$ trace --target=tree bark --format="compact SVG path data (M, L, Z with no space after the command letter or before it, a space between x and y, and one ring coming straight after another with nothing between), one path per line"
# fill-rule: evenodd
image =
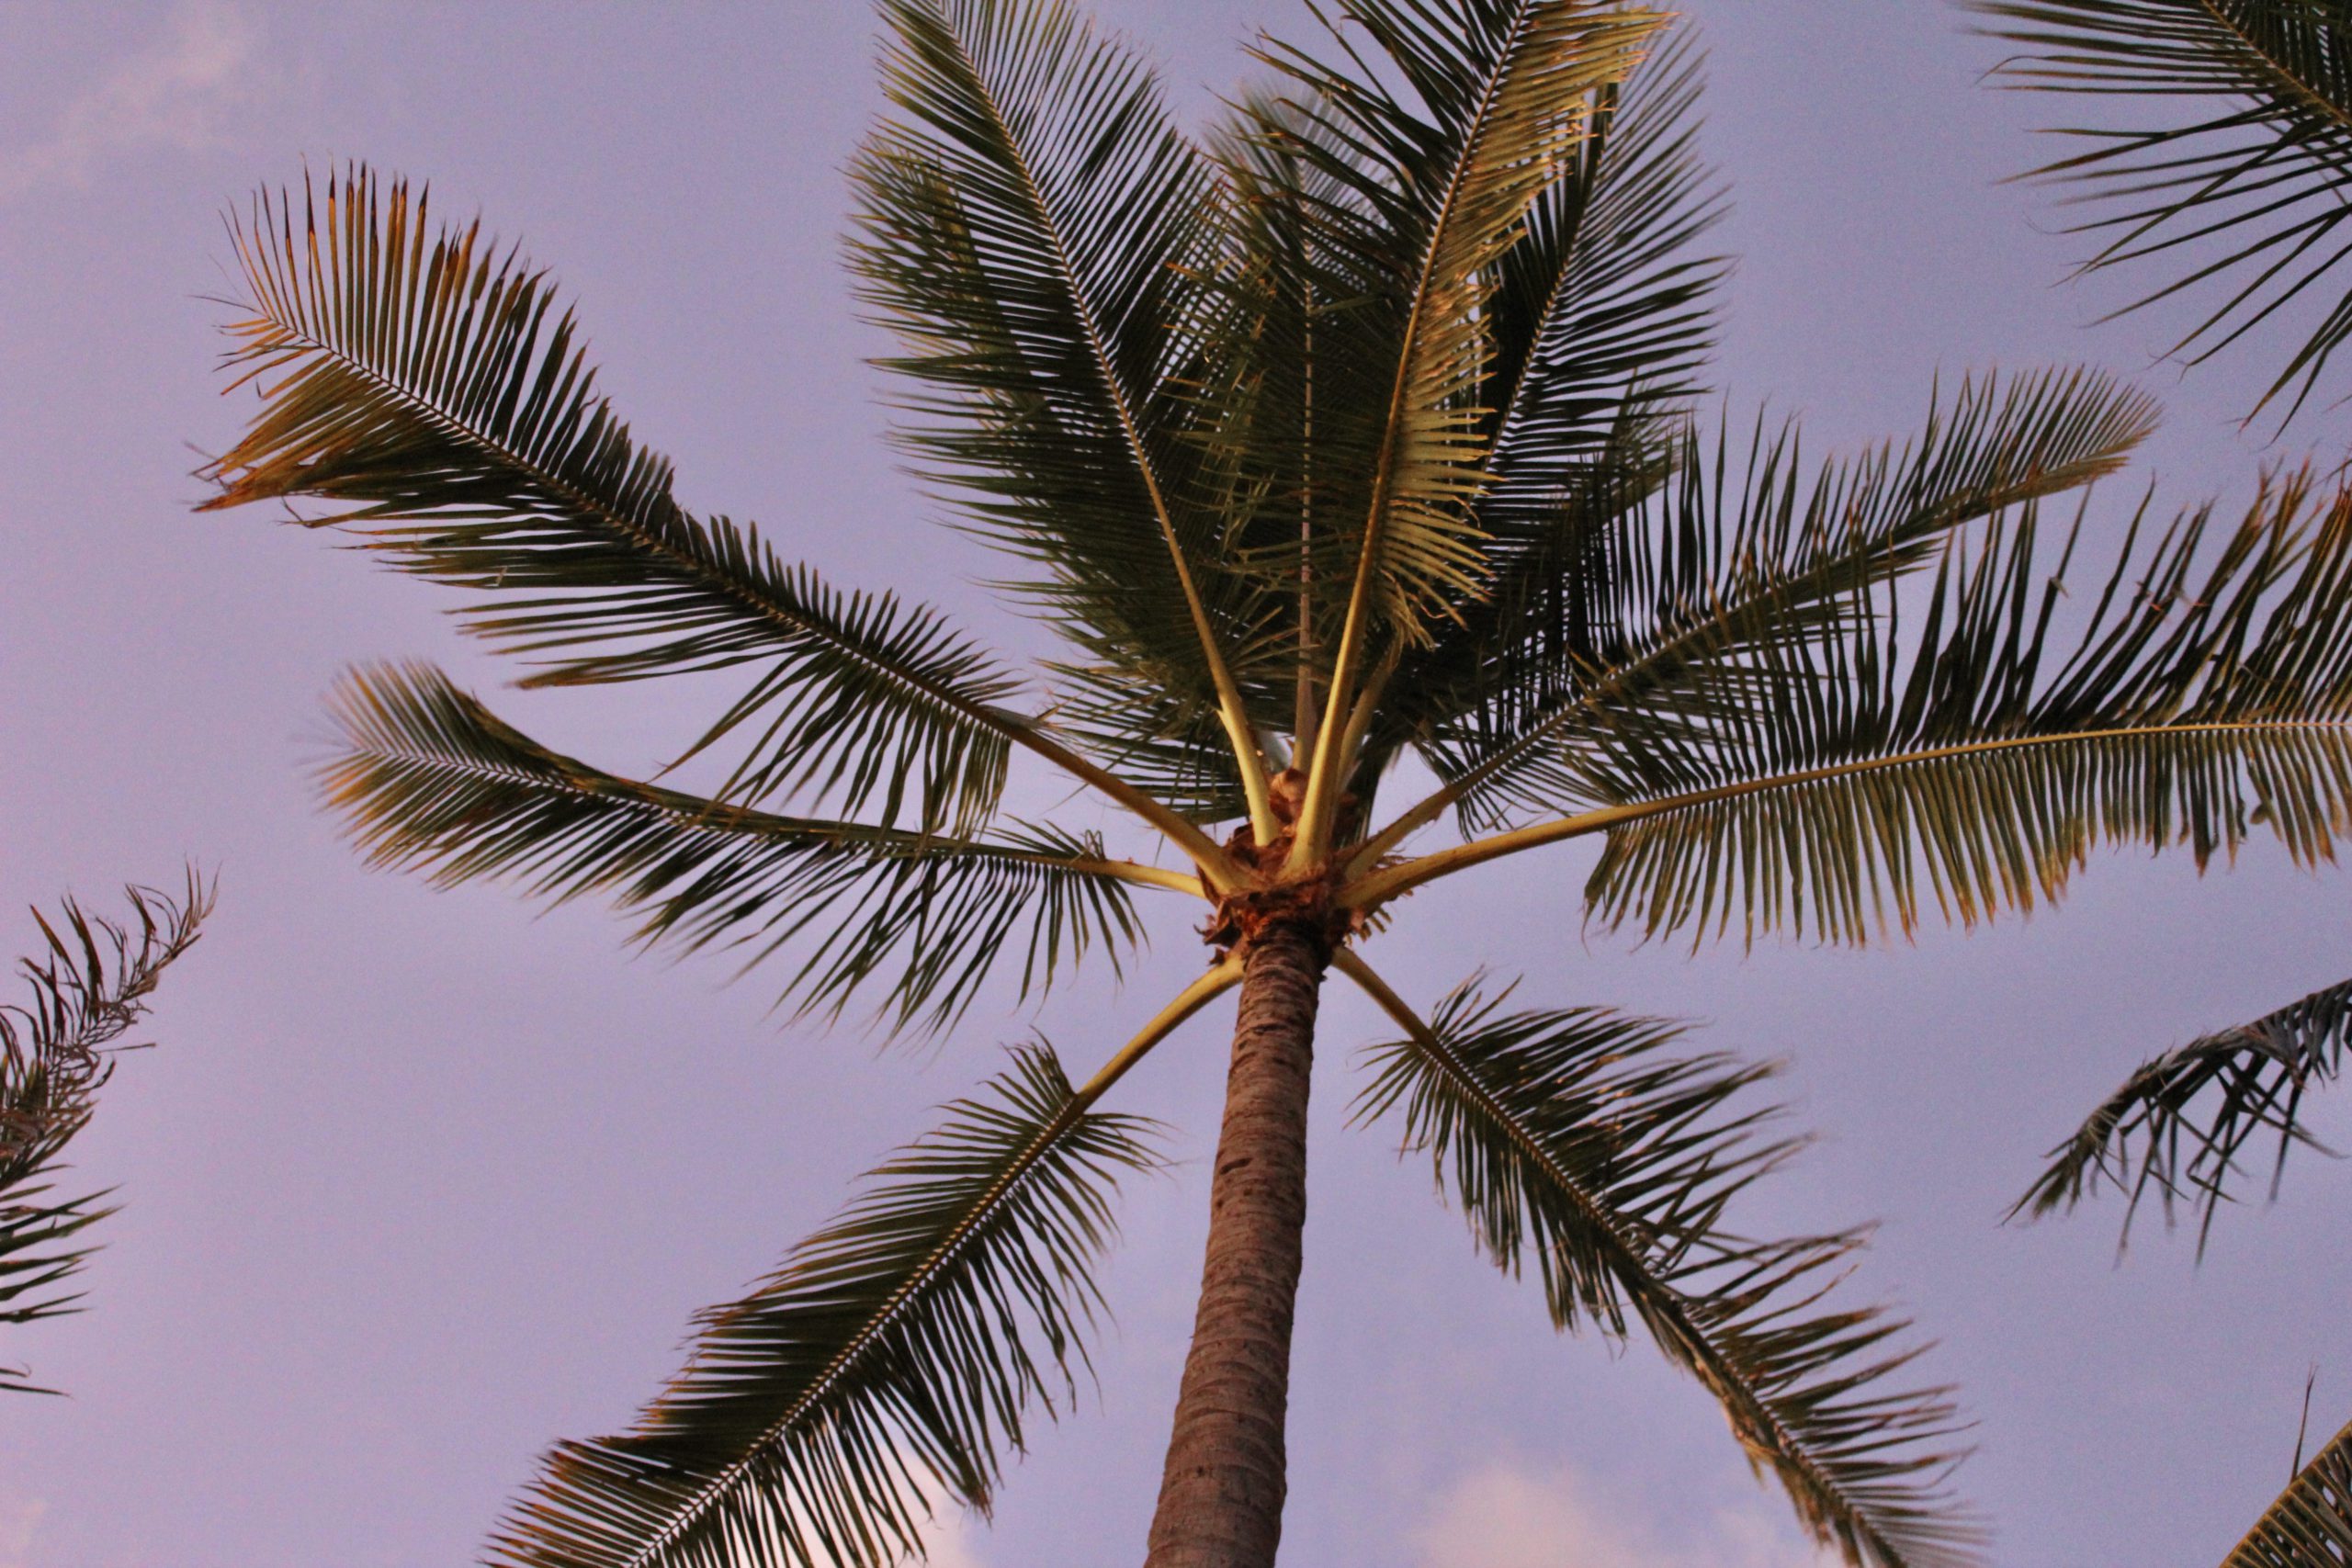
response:
M1284 1427L1291 1340L1306 1210L1306 1113L1315 1020L1326 953L1318 935L1300 925L1277 920L1258 931L1248 943L1225 1111L1212 1180L1210 1224L1195 1329L1183 1375L1145 1568L1269 1568L1275 1562L1285 1489Z

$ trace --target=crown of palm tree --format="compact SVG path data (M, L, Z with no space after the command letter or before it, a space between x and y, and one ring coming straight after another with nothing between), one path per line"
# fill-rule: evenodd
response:
M1069 643L1035 674L1013 671L925 608L828 586L752 525L690 513L602 397L546 274L362 169L298 197L263 194L236 231L252 304L229 358L262 400L210 506L302 496L397 568L466 591L468 628L538 663L526 686L734 671L741 688L694 748L732 759L707 797L627 780L537 745L425 666L370 667L345 678L326 791L379 863L618 902L645 940L781 956L797 1005L832 1013L871 988L894 1024L945 1028L1018 948L1023 990L1145 929L1140 892L1208 902L1216 961L1080 1085L1040 1045L875 1174L863 1196L747 1299L707 1314L693 1361L626 1436L560 1446L492 1543L494 1561L535 1564L885 1563L913 1549L930 1496L985 1506L1035 1408L1054 1409L1083 1360L1114 1178L1154 1160L1149 1126L1095 1108L1138 1058L1242 976L1252 933L1277 920L1306 929L1397 1024L1359 1108L1402 1120L1499 1267L1540 1271L1556 1324L1646 1335L1703 1383L1813 1533L1859 1564L1963 1562L1975 1529L1948 1494L1953 1414L1942 1390L1894 1390L1897 1321L1820 1300L1855 1236L1753 1240L1724 1224L1729 1201L1788 1154L1747 1093L1759 1070L1672 1052L1673 1027L1590 1008L1511 1012L1473 987L1417 1009L1364 959L1413 889L1493 859L1598 836L1589 908L1657 935L1806 931L1843 942L2054 898L2099 843L2188 844L2201 861L2267 830L2304 862L2327 858L2352 790L2352 508L2282 474L2237 521L2136 519L2125 547L2095 568L2045 539L2039 507L2120 468L2155 414L2144 396L2083 370L1971 380L1934 397L1918 434L1843 461L1808 460L1792 426L1704 439L1691 423L1724 267L1693 251L1719 204L1692 145L1699 67L1657 13L1568 0L1346 0L1316 50L1263 42L1264 81L1201 141L1170 125L1148 70L1060 3L884 0L886 118L854 164L861 298L900 335L901 441L925 479L1011 561L1005 589ZM1015 758L1091 787L1175 853L1181 871L998 809ZM1380 799L1412 759L1436 786L1399 807Z

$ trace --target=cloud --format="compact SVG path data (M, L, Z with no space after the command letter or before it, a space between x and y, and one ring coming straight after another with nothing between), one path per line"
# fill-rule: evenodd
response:
M0 1491L0 1568L31 1568L31 1551L36 1531L47 1507L45 1501Z
M164 31L132 56L119 62L67 105L51 134L27 146L0 152L0 201L43 186L84 185L99 165L117 155L156 149L193 153L226 144L228 117L247 96L248 70L256 53L257 31L243 10L231 0L182 0Z
M1826 1568L1837 1560L1814 1549L1761 1496L1753 1505L1719 1510L1685 1523L1674 1538L1662 1540L1640 1506L1609 1497L1571 1469L1539 1475L1506 1462L1468 1474L1449 1490L1415 1537L1419 1568Z

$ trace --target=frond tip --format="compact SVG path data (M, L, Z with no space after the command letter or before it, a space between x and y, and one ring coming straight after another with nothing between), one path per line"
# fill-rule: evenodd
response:
M869 1189L746 1300L706 1313L691 1360L627 1436L559 1444L491 1544L488 1562L510 1568L885 1568L921 1550L919 1532L933 1495L985 1509L1000 1476L1001 1451L1022 1448L1028 1408L1073 1393L1099 1299L1091 1270L1113 1235L1112 1186L1119 1173L1155 1168L1148 1122L1087 1111L1050 1050L1024 1047L981 1095L949 1105L947 1122L875 1170Z
M2352 1560L2352 1426L2346 1427L2305 1466L2223 1562L2221 1568L2335 1568Z
M137 928L95 917L68 898L56 923L34 912L46 942L44 954L19 963L31 999L21 1005L0 1004L0 1324L23 1324L73 1311L76 1296L54 1290L80 1271L94 1249L79 1239L81 1233L113 1210L99 1206L102 1194L57 1199L51 1179L62 1169L62 1152L92 1115L96 1095L111 1075L118 1043L143 1016L164 969L194 944L212 903L212 886L190 870L184 893L176 899L147 887L126 889ZM31 1391L21 1369L0 1367L0 1389Z
M1814 1538L1861 1568L1939 1568L1973 1562L1979 1527L1955 1506L1945 1481L1962 1455L1945 1445L1959 1428L1945 1388L1885 1392L1881 1383L1924 1349L1887 1348L1906 1325L1873 1308L1820 1307L1861 1244L1859 1233L1757 1242L1723 1228L1724 1205L1796 1146L1755 1136L1770 1111L1736 1109L1733 1098L1771 1070L1717 1056L1668 1056L1679 1027L1594 1009L1502 1013L1507 992L1489 998L1469 984L1449 995L1425 1025L1351 957L1342 964L1408 1029L1405 1039L1373 1049L1376 1076L1357 1103L1360 1119L1402 1108L1408 1148L1430 1154L1440 1185L1462 1206L1482 1249L1510 1274L1530 1259L1541 1271L1555 1324L1566 1330L1589 1322L1613 1337L1637 1320L1668 1358L1695 1376L1716 1399L1757 1472L1776 1477Z
M2254 1021L2204 1036L2164 1053L2135 1070L2052 1156L2052 1163L2011 1212L2035 1217L2074 1207L2106 1181L2130 1192L2123 1230L2152 1187L2160 1196L2169 1221L2177 1201L2191 1199L2200 1212L2198 1246L2200 1257L2244 1147L2266 1130L2278 1134L2273 1196L2290 1148L2297 1143L2317 1145L2300 1118L2305 1092L2340 1077L2352 1031L2352 980L2324 988Z

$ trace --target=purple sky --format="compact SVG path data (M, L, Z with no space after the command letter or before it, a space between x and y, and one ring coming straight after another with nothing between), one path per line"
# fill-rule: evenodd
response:
M863 6L12 3L0 8L0 449L8 469L0 634L0 907L175 877L184 853L220 871L221 909L78 1147L85 1180L122 1189L85 1315L12 1336L6 1352L74 1397L0 1403L0 1568L303 1568L463 1562L548 1439L615 1428L672 1368L691 1311L733 1294L841 1202L847 1183L1036 1025L1085 1073L1202 962L1184 908L1159 905L1158 943L1120 991L1091 975L1029 1016L983 1009L939 1049L883 1051L856 1032L779 1026L763 977L628 957L617 921L590 905L544 915L497 887L447 894L362 869L310 802L321 690L346 660L429 655L487 693L514 673L458 639L437 595L255 515L191 517L191 466L235 428L211 376L225 202L346 155L423 178L554 265L580 301L609 387L644 440L676 457L688 504L754 516L844 584L899 586L1016 651L1040 646L972 584L989 567L894 475L838 255L844 160L876 101ZM2048 1145L2144 1054L2344 977L2344 887L2264 846L2200 883L2187 857L2104 856L2063 909L1883 951L1646 949L1581 931L1570 898L1589 852L1563 848L1415 898L1374 959L1423 1002L1481 964L1530 976L1525 996L1705 1018L1696 1046L1794 1057L1781 1090L1826 1142L1749 1209L1756 1228L1884 1221L1860 1284L1909 1303L1981 1427L1963 1484L1997 1522L1999 1562L2031 1568L2212 1563L2285 1480L2306 1368L2318 1362L2315 1430L2352 1415L2352 1213L2342 1168L2302 1159L2277 1208L2228 1214L2206 1266L2152 1224L2114 1269L2114 1208L2020 1232L1996 1224ZM2260 384L2250 359L2189 376L2152 365L2158 322L2083 329L2117 291L2052 287L2075 252L2043 197L1994 182L2031 161L2033 105L1973 85L1996 53L1928 0L1692 1L1713 49L1708 147L1735 184L1737 271L1722 373L1737 406L1803 410L1816 448L1915 428L1935 373L2084 359L2141 376L2172 411L2149 459L2171 499L2246 491L2265 453L2230 423ZM1792 1568L1810 1560L1696 1388L1649 1351L1555 1337L1533 1286L1500 1280L1389 1140L1344 1127L1352 1045L1384 1032L1342 983L1329 994L1298 1350L1286 1562L1389 1568ZM1174 1122L1183 1167L1130 1190L1098 1402L1043 1436L989 1525L954 1525L942 1540L954 1568L1115 1562L1140 1555L1196 1279L1228 1003L1158 1053L1117 1100ZM653 766L692 731L707 694L678 687L498 698L543 739L625 772ZM1287 0L1102 0L1097 10L1149 40L1191 113L1241 69L1235 39L1297 17ZM2341 1098L2319 1122L2352 1147ZM2295 439L2341 439L2322 412Z

